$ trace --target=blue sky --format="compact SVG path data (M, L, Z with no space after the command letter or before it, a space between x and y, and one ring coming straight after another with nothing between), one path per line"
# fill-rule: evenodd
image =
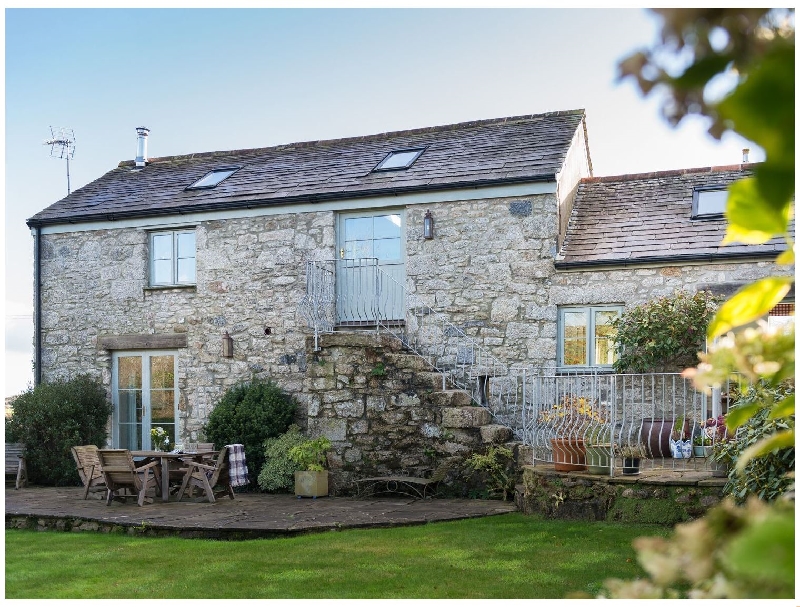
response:
M627 54L656 40L659 21L643 9L411 9L7 9L5 13L5 396L21 392L32 380L32 240L24 220L66 195L66 162L52 158L43 143L53 126L74 128L77 148L69 169L73 191L136 155L136 126L151 128L147 151L153 157L206 151L262 147L284 143L362 135L481 119L581 108L586 109L590 152L596 176L737 163L747 143L732 135L719 143L708 137L700 119L673 130L660 118L657 99L643 99L630 83L615 83L617 61ZM751 161L764 158L753 148Z

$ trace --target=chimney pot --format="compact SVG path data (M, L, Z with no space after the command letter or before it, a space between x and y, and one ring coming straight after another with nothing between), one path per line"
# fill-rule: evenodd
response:
M147 160L147 138L149 133L149 129L145 127L136 127L137 135L137 153L135 161L137 167L145 167Z
M743 148L742 151L742 164L750 163L749 162L749 148Z

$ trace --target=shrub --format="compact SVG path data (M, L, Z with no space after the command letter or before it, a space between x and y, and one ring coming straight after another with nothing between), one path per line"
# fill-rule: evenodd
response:
M722 298L705 291L700 291L691 295L678 290L671 296L660 297L626 310L611 323L616 332L615 343L619 356L613 367L618 372L676 371L698 364L697 353L704 349L706 330Z
M14 400L13 415L6 423L6 441L25 443L27 468L30 481L37 484L63 486L81 484L70 450L72 446L92 444L104 447L107 437L106 427L112 410L101 382L83 374L70 380L44 383L29 389Z
M294 486L294 472L302 468L289 457L289 453L293 448L306 442L306 438L300 431L299 426L292 424L287 432L275 438L267 439L264 443L264 456L265 462L258 477L258 484L261 489L268 492L277 492L292 491Z
M774 501L794 487L795 447L783 447L761 457L751 459L740 473L731 473L724 491L730 494L738 504L743 504L749 496L756 496L765 501ZM794 429L794 417L771 419L771 407L762 407L736 430L735 440L726 440L716 445L714 451L714 459L727 463L732 470L740 454L760 440L781 430ZM788 396L794 394L793 382L787 382L775 388L769 388L763 385L751 386L736 399L731 411L765 402L779 402Z
M469 471L468 476L472 476L476 473L482 474L488 496L493 497L501 496L504 501L514 493L515 481L513 453L508 447L491 445L485 453L473 453L466 459L465 463Z
M271 381L255 380L239 384L227 391L213 409L204 428L204 433L208 440L218 446L239 443L244 446L246 460L251 479L256 479L264 463L264 443L266 439L277 437L285 432L292 423L297 406L296 401Z

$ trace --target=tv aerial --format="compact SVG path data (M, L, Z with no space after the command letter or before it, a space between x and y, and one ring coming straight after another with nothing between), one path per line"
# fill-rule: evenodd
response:
M74 157L75 147L75 138L73 129L62 127L56 127L50 126L51 134L51 138L44 141L44 145L50 145L50 157L66 160L68 196L70 193L70 184L69 163L70 159Z

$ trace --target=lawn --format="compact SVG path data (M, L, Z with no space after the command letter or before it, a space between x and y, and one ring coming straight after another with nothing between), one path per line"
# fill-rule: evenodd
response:
M562 598L574 592L596 593L609 576L629 579L642 575L631 547L632 538L642 535L667 535L671 530L664 527L596 522L548 521L515 513L506 515L418 526L319 533L289 538L230 542L104 534L7 530L5 540L6 570L6 598L372 598Z

